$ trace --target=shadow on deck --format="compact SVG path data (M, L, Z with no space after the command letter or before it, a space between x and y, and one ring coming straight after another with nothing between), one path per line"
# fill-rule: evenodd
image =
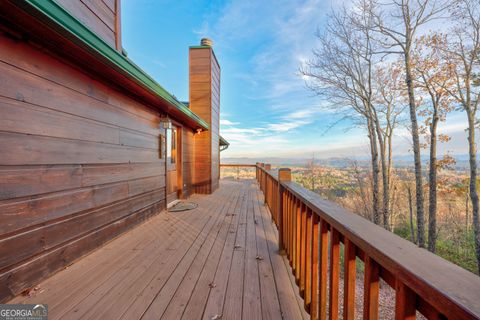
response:
M294 319L309 318L306 314L287 260L278 254L278 234L269 214L263 203L263 195L254 180L227 181L223 180L215 193L207 196L195 195L189 200L199 204L195 210L180 212L162 212L138 227L119 237L38 285L31 297L19 296L8 303L48 303L50 319L201 319Z

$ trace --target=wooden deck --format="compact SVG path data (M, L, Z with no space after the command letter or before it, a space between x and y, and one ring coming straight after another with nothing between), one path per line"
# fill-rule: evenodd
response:
M8 303L47 303L49 308L49 319L272 319L296 319L309 318L303 309L303 305L286 259L278 254L277 231L263 202L263 195L253 180L236 181L222 180L220 189L208 196L196 195L189 200L198 203L198 208L190 211L171 213L163 212L87 256L38 285L31 296L19 296Z

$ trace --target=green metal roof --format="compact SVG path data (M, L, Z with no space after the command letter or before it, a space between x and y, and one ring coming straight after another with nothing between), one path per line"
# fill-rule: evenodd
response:
M86 26L53 0L23 0L27 4L72 35L76 37L82 44L90 48L97 54L103 57L134 80L136 82L169 103L172 106L180 111L195 122L203 129L208 130L209 128L208 124L186 106L174 97L144 71L129 59L113 48Z

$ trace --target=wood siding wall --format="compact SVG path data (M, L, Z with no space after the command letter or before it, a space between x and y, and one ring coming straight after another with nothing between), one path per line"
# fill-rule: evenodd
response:
M120 48L120 44L116 42L116 37L118 32L118 39L120 39L120 30L117 18L119 18L120 12L119 0L55 0L67 10L76 18L82 22L109 44L113 47Z
M199 48L190 48L190 75L189 79L190 83L190 108L210 125L210 130L195 135L195 154L194 181L196 193L210 193L218 188L219 170L219 128L220 96L220 68L217 62L212 49L207 47Z
M211 161L212 189L215 190L219 187L220 169L220 151L219 147L220 141L219 132L220 110L220 67L212 50L211 75L212 90L211 99L211 116L210 131L211 137L212 159Z
M0 34L0 301L5 301L135 225L165 208L165 162L159 155L159 113L128 97L37 47ZM94 1L99 6L101 1Z

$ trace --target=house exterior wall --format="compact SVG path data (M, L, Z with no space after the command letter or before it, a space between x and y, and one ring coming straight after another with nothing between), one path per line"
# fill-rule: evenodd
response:
M116 18L119 18L119 0L57 0L57 2L73 15L76 18L82 22L109 44L113 47L116 47L116 35L120 36L120 30L117 30Z
M219 139L220 69L211 48L200 52L198 58L204 65L191 69L194 101L192 111L202 118L192 123L191 118L178 118L178 111L167 108L162 103L169 100L160 94L152 99L148 92L132 90L127 78L105 76L111 70L100 62L88 60L101 66L103 71L86 67L85 60L76 61L74 52L62 38L54 37L54 44L44 40L32 31L21 35L28 30L38 30L27 26L39 26L34 23L18 28L7 21L0 30L0 300L5 301L27 289L86 254L159 212L166 207L166 174L164 129L160 129L160 122L167 116L175 120L181 130L179 194L184 198L196 193L209 193L218 188L219 166ZM118 15L118 0L82 1L57 1L113 47L118 46L120 33L111 37L108 30L119 32L118 19L110 15L113 11ZM197 134L193 129L203 118L211 129ZM28 18L12 6L1 6L13 13Z
M4 301L37 283L44 278L137 224L158 213L165 207L165 162L159 151L160 131L159 126L160 116L158 112L127 96L39 47L0 33L0 301Z

